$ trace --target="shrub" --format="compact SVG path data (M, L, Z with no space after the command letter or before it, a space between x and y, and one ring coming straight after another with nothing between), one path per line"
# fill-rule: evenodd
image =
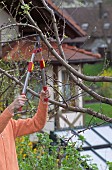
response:
M101 94L105 96L106 97L111 98L112 96L112 87L111 82L103 82L102 85L101 90ZM104 70L102 74L101 75L101 76L105 76L112 77L112 69L110 68L106 69L108 70Z
M76 143L70 143L62 145L61 141L60 140L56 143L55 143L50 139L48 134L46 133L40 134L42 133L37 133L38 141L35 145L31 142L30 141L28 136L17 138L16 143L18 159L20 170L44 170L71 170L75 169L80 170L86 169L88 166L88 165L87 161L90 159L89 156L81 156L79 151L75 148ZM89 164L89 168L93 170L98 170L98 169L95 164L91 164L90 166Z

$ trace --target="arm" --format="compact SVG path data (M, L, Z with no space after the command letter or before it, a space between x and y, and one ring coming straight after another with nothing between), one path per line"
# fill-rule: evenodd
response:
M0 134L1 134L7 125L9 121L13 116L10 112L8 108L6 108L2 113L0 116Z
M7 125L8 123L14 115L14 109L16 108L20 108L18 107L23 106L26 100L25 96L20 97L22 96L20 96L14 100L2 113L0 116L0 134L1 134Z
M37 111L33 118L24 119L20 119L16 120L11 119L12 126L14 134L15 139L16 137L25 135L33 133L41 130L44 126L46 122L48 110L48 102L44 102L44 98L47 98L49 96L49 92L48 91L44 92L46 91L41 91L39 103Z
M12 125L13 129L14 135L15 138L19 136L21 136L33 133L41 130L44 126L46 122L48 110L48 106L47 102L45 105L40 99L37 111L33 118L21 119L16 120L12 119L11 120Z

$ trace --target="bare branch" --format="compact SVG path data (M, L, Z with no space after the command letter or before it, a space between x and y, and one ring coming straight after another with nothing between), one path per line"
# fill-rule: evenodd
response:
M87 76L83 74L80 73L72 67L62 58L60 56L52 46L46 38L46 37L42 32L37 25L35 27L35 25L20 23L15 23L17 24L13 24L5 26L1 28L0 27L0 31L4 29L8 28L12 26L25 26L25 27L27 26L31 28L35 29L35 31L37 31L41 38L47 46L52 54L53 55L54 55L59 62L67 69L77 77L82 79L83 80L91 82L112 82L112 77L102 76Z
M65 68L71 72L76 76L82 79L83 80L93 82L112 82L112 77L96 76L87 76L80 73L72 67L66 62L65 56L62 48L60 38L59 40L58 30L57 28L55 16L53 10L49 8L45 1L46 0L42 0L43 3L47 9L51 13L54 26L54 31L55 29L56 38L59 46L60 54L62 55L62 59L60 56L54 49L49 42L45 37L42 32L39 28L36 23L31 16L29 12L27 14L28 17L37 30L41 38L47 46L52 54L53 54L62 65L66 67ZM21 2L24 6L25 4L23 0L21 0L21 1Z
M97 100L103 103L107 103L106 104L112 105L112 99L104 97L98 94L91 89L87 87L87 86L82 83L81 82L78 78L76 78L73 74L69 73L70 75L70 76L78 86L89 94Z
M47 2L46 4L45 0L42 0L43 3L47 10L51 13L52 16L52 20L54 29L57 42L59 49L60 54L62 58L66 61L66 59L62 46L59 36L58 31L56 19L54 13L52 9L48 7Z
M106 116L103 114L96 112L89 108L86 109L86 108L75 107L69 106L65 104L63 104L59 102L49 99L49 102L53 104L57 105L65 109L69 109L68 110L77 112L86 113L88 114L96 117L107 122L112 123L112 118L110 118ZM4 70L0 68L0 72L2 73L17 83L18 85L23 86L23 83L18 80L18 79L13 76L9 74ZM39 97L39 94L34 91L31 89L27 87L27 90L33 95Z

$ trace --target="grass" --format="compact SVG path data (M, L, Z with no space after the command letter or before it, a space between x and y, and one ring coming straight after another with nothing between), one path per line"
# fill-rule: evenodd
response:
M90 75L92 76L96 76L101 73L104 68L104 63L102 62L103 63L89 64L85 64L83 68L83 72L84 74L89 76Z
M94 103L90 104L87 104L83 107L88 108L94 109L93 110L101 113L111 118L112 118L112 106L102 103ZM85 119L84 117L85 121L85 126L87 126L90 122L91 120L91 124L98 124L104 122L104 121L100 119L87 114L85 114Z
M93 109L93 110L101 113L107 116L112 118L112 106L106 104L98 103L94 103L89 104L85 104L85 106L84 107ZM102 73L102 72L104 69L104 63L102 62L103 63L93 64L94 65L86 64L84 66L83 73L86 75L96 76L101 73ZM85 125L86 127L89 123L94 124L98 124L104 122L104 121L100 119L87 114L86 113L84 119ZM84 99L85 101L89 100L93 97L89 96L86 96L85 94ZM102 86L101 83L96 83L97 87ZM90 82L86 82L86 85L90 85L91 84Z

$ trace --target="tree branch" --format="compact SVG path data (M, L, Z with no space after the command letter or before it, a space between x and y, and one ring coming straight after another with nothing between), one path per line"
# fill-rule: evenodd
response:
M59 62L67 69L77 77L82 79L83 80L91 82L112 82L112 77L102 76L87 76L83 74L80 73L71 66L62 58L60 56L52 46L46 38L46 37L39 28L39 27L34 25L21 23L15 23L17 24L13 24L5 26L1 28L0 29L1 32L2 30L8 28L12 26L25 26L25 27L27 26L31 28L35 29L35 31L37 31L41 38L48 48L52 54L53 55L54 55Z
M96 112L89 108L86 108L74 107L64 104L61 103L53 100L49 99L49 102L53 104L58 105L58 106L68 110L71 111L77 112L86 113L88 114L96 117L107 122L112 123L112 118L110 118L103 114ZM0 72L7 76L8 77L19 85L23 87L24 84L18 80L18 79L11 75L1 68L0 67ZM33 95L37 97L39 97L39 94L34 91L28 87L27 86L27 90Z

